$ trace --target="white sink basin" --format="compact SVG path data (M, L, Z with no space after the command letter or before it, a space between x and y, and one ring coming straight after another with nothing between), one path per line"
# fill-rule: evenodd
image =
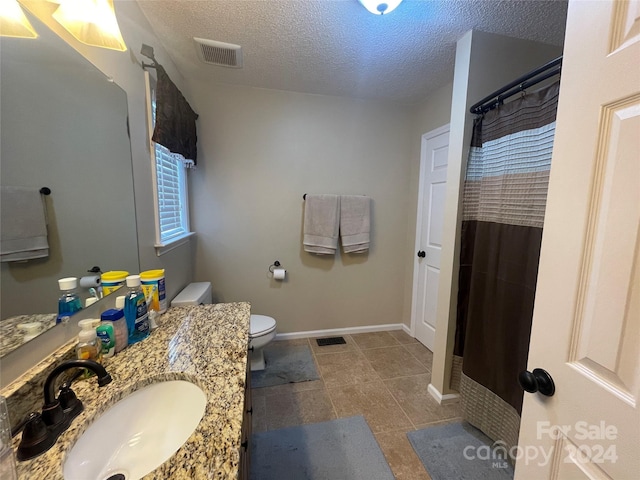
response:
M191 435L199 423L204 413L206 404L206 395L198 386L187 381L178 380L156 383L136 391L122 399L98 418L82 435L68 454L63 467L64 478L82 480L92 479L105 480L111 477L129 480L138 479L149 473L166 461L178 450Z

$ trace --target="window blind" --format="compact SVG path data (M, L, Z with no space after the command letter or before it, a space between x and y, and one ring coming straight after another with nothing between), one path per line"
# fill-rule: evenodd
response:
M188 222L186 215L186 190L185 167L182 159L172 153L165 147L155 142L156 177L158 197L158 208L160 240L163 244L189 233ZM155 120L156 104L154 99L152 104L154 122Z
M158 201L161 241L163 243L174 238L182 235L188 233L184 214L185 210L184 205L184 179L185 169L181 160L177 159L162 145L156 144L156 171L158 190Z

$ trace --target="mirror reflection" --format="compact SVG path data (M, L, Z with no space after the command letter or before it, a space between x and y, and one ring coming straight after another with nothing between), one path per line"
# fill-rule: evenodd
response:
M55 325L60 294L58 279L95 275L87 271L98 265L103 271L122 270L137 273L139 269L126 93L89 62L34 17L29 16L39 35L37 39L0 37L0 106L2 117L0 163L2 173L0 179L2 187L48 188L52 193L42 196L46 213L48 252L46 257L22 261L1 263L0 357ZM29 218L28 209L18 202L18 207L3 211L1 229L11 222L21 222ZM83 305L92 294L87 286L79 285L77 291Z

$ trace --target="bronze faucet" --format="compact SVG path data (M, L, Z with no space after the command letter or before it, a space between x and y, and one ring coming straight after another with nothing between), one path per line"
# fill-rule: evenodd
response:
M94 372L97 376L99 388L112 382L112 378L103 366L93 360L69 360L61 363L51 371L44 384L44 405L41 413L35 412L31 413L24 427L21 442L17 451L17 459L21 461L30 459L43 453L53 446L60 435L70 426L73 419L83 411L83 406L70 387L70 382L64 383L60 389L60 394L56 400L54 387L55 381L60 374L72 368L85 368Z

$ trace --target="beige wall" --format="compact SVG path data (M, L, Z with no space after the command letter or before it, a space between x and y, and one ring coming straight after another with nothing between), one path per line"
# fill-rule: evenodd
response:
M469 113L470 106L495 90L533 69L561 55L563 48L484 32L470 31L458 40L453 88L447 191L437 314L437 320L432 385L442 394L450 393L449 382L455 326L460 225L460 191L464 176L471 137L473 115Z
M195 81L190 84L199 113L199 166L191 176L191 217L197 236L195 281L212 281L214 297L219 301L251 301L253 312L275 316L280 333L372 325L395 324L402 322L405 276L406 238L412 199L408 189L411 167L412 109L392 104L226 85L214 85ZM304 193L364 194L373 198L371 250L368 255L343 255L321 257L304 252L301 245ZM277 259L288 269L287 282L270 280L267 269Z
M188 243L160 257L155 253L155 228L153 194L153 181L148 143L144 75L138 59L148 60L139 54L142 43L153 46L157 60L163 65L172 79L183 91L186 97L190 99L189 92L185 89L184 80L162 47L136 2L116 2L116 12L122 33L129 50L125 52L121 52L88 46L77 41L52 19L46 22L48 26L98 68L117 83L127 94L130 128L136 215L140 264L141 270L164 268L165 272L168 298L173 298L192 278L193 270L192 245Z

